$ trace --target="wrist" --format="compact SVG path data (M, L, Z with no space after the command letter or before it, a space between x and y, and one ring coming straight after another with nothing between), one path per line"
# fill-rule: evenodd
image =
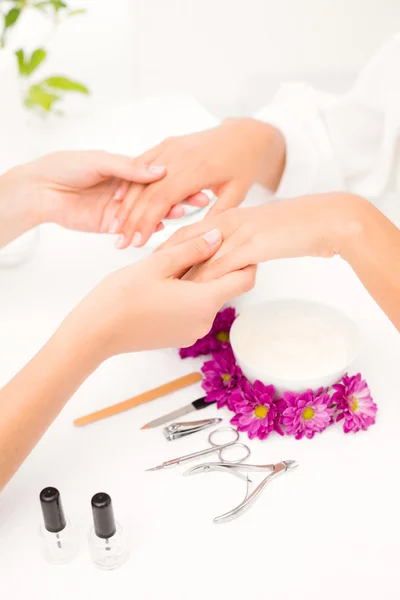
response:
M322 246L318 255L325 256L339 255L348 262L351 255L364 239L366 220L371 208L370 203L363 198L353 194L340 192L324 194L319 198L310 196L311 199L315 198L318 203L314 203L314 207L319 207L320 213L315 215L317 223L323 223L319 230L319 236L322 241Z
M340 226L337 231L338 249L338 254L347 262L351 264L354 256L358 254L363 247L368 246L368 232L371 221L373 222L376 218L376 210L370 202L364 198L350 194L342 194L340 199L341 205L341 213L342 217Z
M41 192L39 184L32 177L25 165L21 165L13 168L6 172L0 179L0 188L1 200L5 202L9 213L4 216L8 221L8 217L18 219L25 231L42 224L41 205Z

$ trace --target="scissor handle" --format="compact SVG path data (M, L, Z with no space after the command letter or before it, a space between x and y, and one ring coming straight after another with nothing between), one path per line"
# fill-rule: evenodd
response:
M250 454L250 448L246 445L242 443L238 442L233 442L233 443L226 445L219 450L218 454L221 462L231 464L238 464L243 462ZM244 452L240 457L235 459L230 458L224 458L224 452L228 451L233 448L243 448Z
M220 447L222 448L228 445L233 444L239 440L239 432L231 427L227 426L218 428L211 432L208 438L209 443L216 448ZM213 441L213 436L215 440L215 435L223 431L227 431L233 434L233 438L222 443L218 443L217 441Z

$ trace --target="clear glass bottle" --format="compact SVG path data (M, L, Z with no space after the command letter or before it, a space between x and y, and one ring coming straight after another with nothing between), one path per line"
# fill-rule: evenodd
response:
M40 494L40 500L44 522L41 527L41 548L43 556L50 564L64 564L73 560L78 555L78 546L76 537L73 529L70 523L65 517L60 495L58 489L51 487L47 487L42 490Z
M94 525L89 532L89 543L90 551L94 564L100 568L105 570L109 570L117 568L125 562L128 556L129 552L128 544L122 528L115 520L113 510L111 498L107 493L96 493L91 500Z

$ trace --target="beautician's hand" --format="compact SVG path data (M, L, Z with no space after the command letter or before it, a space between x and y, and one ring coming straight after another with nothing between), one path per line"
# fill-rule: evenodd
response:
M254 269L245 269L206 283L195 283L187 277L181 279L192 266L206 261L219 249L222 240L220 232L209 228L203 236L155 253L145 260L109 275L82 303L75 311L82 326L96 332L96 349L103 353L101 360L111 355L140 350L189 345L208 332L218 310L227 302L251 289L254 283ZM69 327L73 327L72 320Z
M99 232L105 206L112 199L118 203L123 197L129 183L141 191L145 184L158 180L166 174L166 168L155 164L148 166L138 166L133 158L101 151L82 151L80 152L59 152L47 155L25 166L24 169L27 177L37 182L41 197L41 220L54 222L67 228L85 231Z
M159 145L138 158L139 165L162 164L167 167L168 173L162 181L149 185L145 190L140 190L133 186L116 209L116 202L111 202L105 213L103 228L107 228L113 215L113 222L121 236L118 242L119 247L124 248L130 245L141 246L148 240L162 219L168 216L176 218L183 216L183 207L178 204L184 201L204 206L208 202L200 192L204 189L211 189L219 198L210 214L216 214L241 203L253 183L257 180L273 190L279 182L283 170L285 158L285 145L283 137L278 130L271 126L253 119L232 119L213 129L180 137L167 139Z
M44 222L54 222L67 228L95 232L99 231L105 206L113 198L117 202L123 198L126 189L130 183L138 189L143 190L143 185L158 180L165 175L166 169L157 165L139 166L131 158L101 151L83 151L81 152L59 152L50 154L32 162L12 169L0 178L0 247L6 244L22 233Z
M359 203L366 203L351 194L337 194L333 193L301 197L296 199L277 202L264 206L232 209L220 215L181 229L172 236L161 248L168 247L199 235L209 227L217 227L222 233L224 241L218 252L206 263L195 269L192 278L199 280L213 279L237 269L269 260L304 256L329 257L341 252L340 243L346 231L354 225L352 214L356 214Z

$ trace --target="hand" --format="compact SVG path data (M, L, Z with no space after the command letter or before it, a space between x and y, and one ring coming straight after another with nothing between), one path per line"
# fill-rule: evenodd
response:
M331 257L342 252L343 240L348 238L357 226L359 212L364 200L346 193L331 193L304 197L277 202L261 207L232 209L211 219L180 229L163 245L163 249L200 235L208 228L215 227L221 231L224 241L220 249L207 262L192 270L191 279L197 281L206 281L220 277L232 271L269 260L306 256L323 257Z
M166 166L169 172L162 181L152 184L143 190L132 187L118 206L112 201L106 209L102 228L107 229L111 221L111 214L115 218L113 232L118 231L121 235L117 246L123 248L130 245L141 246L146 243L162 219L168 217L181 217L184 213L183 207L178 204L184 201L204 206L208 201L200 192L204 189L211 189L219 198L210 214L216 214L241 203L253 183L259 181L274 190L278 184L283 170L285 158L285 145L283 137L278 130L271 126L252 119L232 119L213 129L180 137L168 139L138 158L138 164L148 165L155 162Z
M210 258L220 247L222 239L219 230L209 230L201 237L159 252L140 262L111 274L75 309L69 318L75 320L75 328L88 328L94 332L96 352L101 351L100 361L116 354L149 349L190 345L209 331L216 314L223 304L250 290L254 283L254 269L246 269L231 273L217 280L204 283L192 282L185 274L191 267ZM74 323L69 321L68 330L74 330Z
M80 152L59 152L50 154L19 168L22 183L37 190L38 202L36 209L39 214L38 221L43 222L54 222L66 228L91 232L99 232L105 206L112 198L116 202L120 201L124 195L124 190L131 182L135 189L142 190L145 184L158 180L165 175L165 168L155 165L149 167L136 165L135 159L102 151L82 151Z

